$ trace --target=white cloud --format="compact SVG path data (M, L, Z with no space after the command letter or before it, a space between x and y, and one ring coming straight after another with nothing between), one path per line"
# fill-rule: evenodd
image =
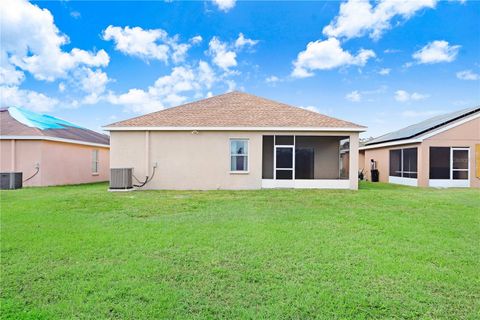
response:
M456 77L459 79L464 80L476 80L480 79L480 75L476 73L471 70L464 70L456 73Z
M139 89L131 89L126 93L118 95L109 95L109 102L113 104L125 106L127 110L136 113L142 114L157 111L165 108L161 101L157 98L153 96L147 91Z
M208 49L207 54L212 57L213 64L221 68L225 72L225 76L229 75L238 72L230 69L238 65L237 59L237 55L243 48L248 47L250 48L254 46L258 43L258 40L249 39L245 37L243 33L239 33L238 38L234 41L221 41L219 37L215 36L211 38Z
M323 29L323 33L330 37L352 38L362 36L368 34L373 39L379 39L385 31L392 27L392 20L397 16L406 20L413 16L418 11L425 8L434 8L436 4L436 0L383 0L379 1L377 5L373 7L369 0L350 0L341 4L339 15L327 26Z
M235 42L235 47L237 48L241 48L245 46L249 46L251 47L256 45L259 41L257 40L250 39L245 37L243 33L239 33L239 35Z
M216 77L214 72L208 63L204 61L200 61L199 63L198 74L198 80L203 84L209 89L211 88L213 83L216 81Z
M413 54L412 56L418 63L425 64L430 64L444 62L451 62L455 60L461 46L459 45L449 45L448 41L440 40L442 41L437 40L429 43L421 49Z
M107 41L114 41L115 45L115 49L127 55L138 57L147 60L159 60L167 63L170 59L175 63L179 63L184 61L187 53L191 46L199 43L203 40L201 36L196 36L190 39L190 43L179 43L179 39L178 35L169 38L167 31L160 29L143 29L140 27L131 27L127 26L123 28L121 27L109 25L103 32L103 39Z
M110 81L106 73L98 69L94 71L90 69L86 68L82 70L85 72L85 76L81 80L81 87L85 92L89 93L93 93L100 94L104 92L106 84Z
M265 79L266 84L267 83L274 84L281 81L281 79L276 76L273 75L268 77Z
M213 0L213 3L217 6L219 10L226 12L227 12L235 6L236 2L236 0Z
M422 117L428 117L437 115L442 113L445 111L439 110L434 110L420 111L410 110L406 110L401 113L402 116L407 117L411 117L415 118Z
M0 104L3 106L15 106L29 109L38 112L44 112L51 111L59 102L58 100L47 96L41 93L35 92L37 91L19 89L18 87L14 86L0 86L1 98Z
M83 104L94 104L98 102L102 95L105 91L107 83L110 81L106 73L98 69L94 71L88 68L85 68L81 71L82 75L77 77L80 79L80 86L82 90L88 94L83 100Z
M179 63L184 61L186 57L186 55L191 46L190 44L184 44L186 43L181 44L173 43L172 46L173 51L171 59L172 58L173 63Z
M396 101L402 102L415 101L423 100L429 97L429 95L425 94L421 94L416 92L412 93L408 93L407 91L403 90L397 90L394 97Z
M157 40L165 40L168 38L168 34L164 30L158 29L145 30L139 27L134 27L132 28L128 27L123 28L116 26L109 25L103 32L103 39L107 41L113 40L115 44L115 49L125 54L139 57L145 59L155 59L163 61L168 61L168 56L169 46L165 44L157 44Z
M391 69L389 68L383 68L379 70L378 73L378 74L383 75L389 75L391 71Z
M315 106L311 105L307 106L298 106L301 108L310 111L318 113L325 115L332 115L333 113L333 109L331 108L319 108Z
M294 62L294 69L291 76L302 78L314 75L311 71L318 70L326 70L349 65L363 66L367 63L368 59L375 57L375 53L371 50L360 49L355 56L341 48L340 43L336 38L330 38L323 41L318 40L318 41L308 43L306 50L299 53L296 60Z
M6 63L5 66L0 66L0 85L19 85L24 80L25 76L23 72L19 70L16 69L13 65ZM2 62L0 62L2 65L4 62L2 58Z
M384 53L389 54L398 53L402 51L398 49L386 49L385 48Z
M364 100L368 102L376 101L375 100L375 96L385 93L388 87L384 85L381 86L375 89L366 90L358 91L360 90L355 90L345 95L345 99L346 99L353 102L359 102Z
M225 82L227 85L227 92L231 92L235 90L236 88L236 82L233 80L226 80Z
M361 101L362 97L359 91L355 90L345 96L346 99L353 102L357 102Z
M218 37L213 37L209 43L209 48L208 52L213 58L213 63L225 70L227 70L231 67L237 66L236 56L236 52L232 51L227 48L227 44L220 41Z
M173 68L171 74L158 78L152 86L145 90L134 88L125 93L117 95L111 92L107 98L110 103L117 105L124 105L128 111L141 114L156 111L186 102L189 93L196 95L202 92L202 90L209 89L214 82L218 80L209 65L205 61L200 61L197 69L181 66Z
M70 16L74 18L74 19L78 19L81 18L81 13L77 11L71 11L70 14Z
M202 36L198 35L193 37L189 40L190 42L190 43L194 44L193 45L201 43L203 40Z
M310 111L314 112L319 113L318 108L314 106L300 106L300 108Z
M62 50L61 47L68 44L69 40L67 36L61 33L55 24L52 14L46 9L41 9L37 6L23 0L15 1L0 1L0 10L2 14L1 25L2 35L1 58L8 57L7 61L2 61L2 67L8 64L29 72L37 79L42 80L52 81L58 78L65 78L70 71L80 66L101 67L109 64L109 56L105 51L91 52L75 48L68 52Z
M60 84L59 82L58 89L60 92L64 92L66 88L65 83L61 82Z

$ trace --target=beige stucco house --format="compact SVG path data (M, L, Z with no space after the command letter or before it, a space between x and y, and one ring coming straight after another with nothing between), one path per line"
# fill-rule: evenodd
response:
M105 127L110 133L111 150L110 157L111 168L133 168L133 175L140 181L150 181L142 188L151 189L244 189L277 188L328 188L357 189L358 153L358 137L365 127L310 111L241 92L232 92L112 124ZM340 146L345 140L349 141L352 160L347 162L340 160Z
M359 166L367 175L367 179L371 179L370 168L372 159L376 162L380 181L412 186L431 187L480 187L480 107L474 107L435 117L400 130L379 137L368 142L360 148L359 161Z
M24 186L43 186L73 184L107 181L109 176L109 137L105 135L78 126L69 122L47 115L40 114L14 107L0 109L0 169L1 173L16 172L22 172Z

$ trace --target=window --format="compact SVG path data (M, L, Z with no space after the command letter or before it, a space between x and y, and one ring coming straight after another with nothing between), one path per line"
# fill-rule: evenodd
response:
M468 180L469 174L469 148L434 147L430 147L430 179L459 180Z
M233 172L248 172L248 140L242 139L231 139L230 142L230 170Z
M468 180L469 172L469 166L468 159L469 149L462 149L452 148L452 176L454 180Z
M403 177L412 178L417 178L417 148L411 148L407 149L402 149L403 153L403 162L402 160L403 167L402 172L403 170Z
M275 144L278 145L294 145L294 136L275 136Z
M285 179L289 180L293 179L293 164L294 146L276 146L275 149L276 161L275 159L276 175L276 179Z
M409 178L417 178L417 148L407 148L405 149L400 149L390 150L390 169L389 175L391 176Z
M92 172L93 174L97 174L98 173L99 165L99 151L97 150L92 150Z
M450 147L430 147L430 179L450 179Z
M303 147L295 149L295 179L314 179L315 154L314 153L315 149L312 147Z
M399 150L390 150L390 171L389 175L392 176L401 177L401 170L402 172L401 165L401 149L397 149Z

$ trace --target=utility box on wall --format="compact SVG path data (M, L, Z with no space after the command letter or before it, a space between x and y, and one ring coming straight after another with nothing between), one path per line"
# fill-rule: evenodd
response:
M23 178L22 172L3 172L1 173L0 174L0 189L3 190L10 190L22 188L22 176Z

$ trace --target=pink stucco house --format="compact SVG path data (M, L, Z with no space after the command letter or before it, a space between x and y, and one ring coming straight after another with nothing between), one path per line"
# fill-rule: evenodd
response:
M109 179L109 136L92 131L63 120L50 116L36 113L16 107L0 108L0 172L23 172L23 186L43 186L73 184L87 183L105 181Z
M368 180L373 179L369 169L373 160L379 173L379 181L411 186L428 187L467 187L480 188L480 105L446 114L441 115L384 135L369 141L359 148L359 168L365 172Z

